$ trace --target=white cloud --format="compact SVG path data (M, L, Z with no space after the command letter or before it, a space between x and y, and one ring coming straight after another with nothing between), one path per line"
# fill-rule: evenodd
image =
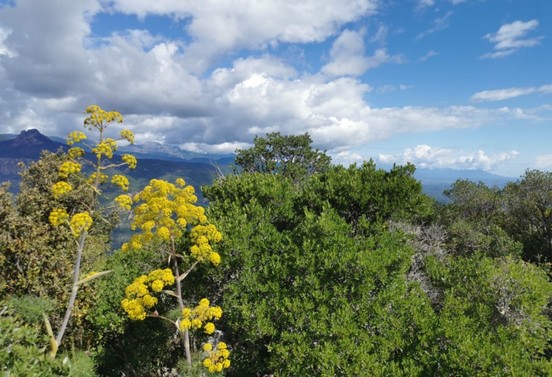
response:
M365 56L364 36L362 32L353 31L349 30L345 30L334 42L330 52L331 61L322 68L322 72L331 76L342 76L347 75L358 76L369 70L388 62L392 62L399 63L403 60L401 56L397 55L389 55L385 49L377 49L372 56Z
M11 34L12 30L6 29L0 27L0 56L5 55L3 56L11 57L15 56L15 53L8 48L5 44L7 37Z
M432 27L417 35L415 39L420 39L432 34L438 31L443 30L449 27L449 19L453 13L450 11L441 16L433 20Z
M516 158L520 154L516 151L504 152L490 155L481 150L474 152L467 153L457 150L437 147L433 147L426 145L419 145L414 148L409 148L405 149L402 155L389 155L379 154L378 161L385 164L394 163L404 164L408 162L412 163L421 168L449 168L467 170L491 170L497 166L509 160Z
M550 84L548 85L543 85L539 87L515 87L503 89L491 90L487 90L478 92L471 96L471 100L477 102L494 101L498 101L505 100L534 93L538 93L545 94L552 93L552 85Z
M541 155L536 157L535 164L535 168L539 169L548 170L552 170L552 154L547 154L545 155Z
M429 7L434 5L435 4L435 0L418 0L417 3L418 7Z
M141 17L148 15L167 15L179 19L189 20L186 30L193 40L186 50L186 57L197 64L197 69L205 68L206 64L215 56L233 49L247 48L260 50L269 44L320 42L339 31L340 26L376 12L378 0L354 0L345 2L338 0L267 1L242 0L230 1L208 0L196 2L173 0L160 1L140 0L114 0L113 5L114 9L129 14L135 14Z
M431 58L435 56L438 56L439 54L438 52L431 50L425 54L425 55L420 58L419 57L419 61L426 61Z
M525 22L517 20L511 23L502 25L496 33L492 34L486 34L484 38L495 44L494 47L494 52L483 55L482 58L501 58L512 54L521 48L528 47L533 47L540 44L541 36L528 38L526 35L537 28L539 24L538 20L535 19Z
M115 1L112 6L137 15L169 14L176 18L186 18L191 32L192 44L160 37L144 30L121 31L96 40L90 28L91 17L101 11L100 2L94 0L41 2L20 0L17 7L0 10L0 21L4 30L14 30L5 35L3 45L15 55L0 58L0 79L4 85L0 88L0 124L9 126L14 132L34 127L51 136L63 136L82 123L84 107L94 102L110 110L116 109L125 115L125 125L135 131L137 142L158 141L186 146L195 151L228 151L251 141L254 134L276 131L288 134L309 133L317 146L344 160L355 160L359 155L345 154L345 150L401 134L456 128L478 127L516 118L537 119L540 113L551 109L519 109L515 108L481 109L473 106L449 107L371 107L366 99L366 93L385 89L374 89L355 77L355 73L389 62L401 62L401 57L389 55L384 48L366 57L360 31L345 31L335 39L335 52L323 73L301 73L283 60L261 51L254 57L240 57L237 48L287 41L323 41L338 33L344 24L374 10L375 1L310 1L285 3L295 11L287 23L278 15L254 18L267 12L267 5L254 6L247 2L234 2L235 8L223 2L205 2L200 12L191 2L173 1ZM214 25L223 30L228 25L228 41L223 41L222 31L213 30L214 36L209 36L197 25L206 21L211 13L222 23ZM199 56L210 69L197 74L195 62L190 63L190 50L195 45L209 49ZM223 51L233 48L222 66L217 66L208 59L210 49ZM358 56L360 64L348 66L343 63L343 56ZM405 90L409 86L399 85L384 90ZM543 85L542 92L550 91L550 85ZM252 35L252 44L242 39Z

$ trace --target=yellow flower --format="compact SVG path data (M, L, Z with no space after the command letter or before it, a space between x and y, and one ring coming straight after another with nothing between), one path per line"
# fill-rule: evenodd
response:
M204 350L202 351L208 352L212 351L213 348L211 343L205 343L202 348Z
M210 307L208 310L208 318L211 319L217 319L217 320L221 318L223 312L221 308L217 306L213 306L215 307Z
M94 173L91 174L87 180L88 183L92 185L96 185L96 177L97 179L97 184L101 184L105 182L108 178L107 174L94 172Z
M179 327L181 331L183 331L191 328L191 321L188 319L184 319L180 321Z
M73 131L68 135L67 142L68 145L72 145L81 141L82 140L86 139L87 137L83 132L79 131Z
M135 156L129 154L125 154L122 156L122 160L127 164L130 169L132 169L136 168L137 164L137 160Z
M204 328L204 332L209 335L213 334L215 331L215 325L211 322L209 322L205 324Z
M198 329L201 328L202 324L202 321L199 319L196 318L191 321L191 325L194 329Z
M227 345L226 343L221 341L221 343L220 341L217 345L217 349L221 350L226 349L227 349Z
M62 181L55 183L52 187L52 191L54 198L58 198L64 194L72 190L74 186L66 182Z
M49 222L54 226L58 226L68 220L69 216L65 209L58 209L60 208L52 210L52 211L49 216Z
M120 136L124 139L125 139L131 144L135 143L134 142L134 135L131 130L126 129L122 131L121 130Z
M85 151L82 148L78 147L73 147L68 150L68 154L70 158L75 159L79 157L81 157L85 155Z
M221 260L221 258L219 254L215 252L211 252L210 255L210 259L211 263L215 266L217 266L220 264Z
M163 281L159 280L154 280L151 285L152 289L154 292L158 292L162 291L162 290L164 286Z
M203 360L203 366L207 368L211 367L212 365L212 360L209 358L207 358Z
M81 213L78 213L72 216L70 223L71 230L74 236L76 237L80 236L82 232L88 231L91 226L93 221L89 214L85 212Z
M121 175L114 175L111 180L112 183L120 187L124 192L128 191L129 186L129 182L127 178L125 176Z
M75 163L71 161L65 161L60 167L58 173L60 178L67 178L70 174L79 173L81 169L81 165L77 163Z
M119 207L126 210L130 210L132 205L132 200L130 196L128 195L126 195L122 194L124 195L120 195L114 199L117 204L118 202Z
M162 239L166 241L168 241L169 240L171 235L169 230L168 228L163 226L164 227L160 227L157 231L157 235Z
M190 318L192 313L191 314L191 309L189 308L183 308L182 310L182 314L183 318Z
M97 105L91 105L86 108L85 113L90 115L84 120L84 126L90 129L95 128L102 131L106 128L108 123L114 122L123 123L123 118L121 114L115 111L107 112Z
M175 278L173 274L171 269L167 268L162 271L162 274L161 279L166 285L170 285L174 284L175 280Z
M146 308L150 308L157 304L158 300L157 298L152 296L148 294L146 294L141 298L143 306Z

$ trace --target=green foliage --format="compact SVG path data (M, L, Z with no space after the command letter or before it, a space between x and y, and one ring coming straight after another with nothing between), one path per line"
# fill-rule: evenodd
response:
M50 190L52 183L57 180L57 169L67 158L66 154L44 152L40 160L32 163L21 172L22 178L19 195L14 199L5 187L0 188L0 200L3 205L0 210L0 274L5 280L6 286L0 295L31 295L51 298L56 304L58 310L67 304L71 282L70 273L74 260L73 249L75 244L68 228L51 226L48 221L48 217L53 208L63 206L70 212L80 212L86 208L93 193L88 186L74 182L75 190L58 199L54 198ZM84 252L84 261L92 268L99 268L109 246L109 233L114 225L109 221L96 221L90 232L92 236ZM59 314L53 316L51 320L54 326L60 321Z
M441 222L447 226L451 226L451 235L459 235L452 242L453 247L465 248L466 252L472 252L474 248L492 255L522 255L525 260L541 263L552 261L552 173L535 170L527 170L520 180L508 184L504 189L490 188L484 184L460 180L444 193L451 199L451 203L445 206L440 214Z
M550 323L546 313L551 294L551 284L542 270L515 258L521 247L501 227L503 205L496 205L498 193L477 184L459 184L454 193L456 207L446 207L440 217L452 219L445 231L440 228L418 227L426 238L415 241L410 234L390 230L396 221L422 224L432 219L431 201L421 193L421 186L412 178L413 166L397 167L388 172L376 169L370 161L361 166L337 167L304 178L299 185L281 175L247 174L225 177L203 191L210 202L209 215L225 235L220 276L208 281L210 289L219 289L225 310L227 338L234 345L232 375L300 375L345 376L351 375L398 376L453 375L459 376L516 374L549 375L551 366L547 358Z
M527 170L518 182L507 184L504 191L506 206L510 215L505 222L505 227L510 234L524 245L524 255L527 260L543 262L552 262L552 172L546 172L535 170Z
M254 145L252 148L236 151L235 164L240 171L251 173L255 172L262 173L277 174L293 180L297 181L308 175L324 171L329 168L331 159L324 152L311 148L312 140L308 134L298 135L282 135L277 132L267 134L265 138L256 136L254 139Z
M17 300L0 301L0 373L6 376L52 377L57 376L86 377L95 376L93 360L82 352L75 351L54 360L46 356L47 337L39 325L28 323L20 317L20 308L28 314L34 310L26 305L34 301L40 305L40 299L25 298ZM30 318L35 318L33 313Z
M419 368L407 357L397 357L397 348L416 348L430 333L430 302L416 285L405 280L413 253L401 235L385 231L387 221L393 219L422 219L431 212L430 201L422 195L419 183L412 178L413 166L396 167L390 172L376 169L372 162L358 167L331 167L322 173L309 175L298 185L283 176L260 174L244 174L226 177L203 191L211 203L209 213L225 235L222 268L222 295L227 324L227 336L235 348L232 375L274 373L280 375L385 375L388 370L409 375Z
M551 322L545 314L547 306L552 294L552 286L542 270L530 264L509 257L501 258L490 258L479 254L472 257L449 257L441 261L431 257L426 262L427 272L433 284L443 290L442 301L439 305L439 312L435 326L434 354L438 362L432 364L431 375L549 375L552 370L552 365L548 357Z

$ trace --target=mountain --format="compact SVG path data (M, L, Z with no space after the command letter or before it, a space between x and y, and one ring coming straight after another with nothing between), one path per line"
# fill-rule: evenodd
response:
M138 155L138 164L136 169L118 168L112 173L124 174L128 176L132 187L136 190L146 185L151 179L156 178L173 181L177 178L184 178L187 183L195 187L200 201L202 200L199 187L212 183L219 170L225 171L227 166L221 164L226 163L224 157L213 155L222 158L214 161L207 158L199 158L196 154L190 155L193 160L171 160L166 157L172 151L176 153L179 148L175 147L164 148L161 144L155 145L151 144L136 149L143 152ZM27 164L38 159L43 150L55 152L61 148L68 149L65 144L55 141L35 130L28 130L11 139L0 141L0 182L8 181L12 183L10 190L17 193L19 182L19 162ZM113 161L117 163L121 161L120 155L129 150L125 147L118 151ZM109 189L105 193L109 196Z
M495 175L481 170L472 170L440 169L431 169L417 168L414 177L422 182L424 193L435 198L435 199L444 203L449 199L442 193L451 187L453 183L460 179L475 182L482 182L491 187L497 187L502 188L509 182L516 181L518 178L507 177Z
M171 180L181 177L196 188L198 193L201 186L211 184L214 178L219 171L226 175L230 170L230 166L234 159L234 155L200 154L183 150L176 146L150 142L140 145L130 145L120 147L116 154L130 153L135 155L138 159L137 169L133 170L125 169L119 172L129 176L132 187L143 187L151 178L157 178ZM0 182L7 181L12 181L12 191L17 191L19 179L19 162L29 163L30 161L38 159L42 150L56 151L60 148L67 148L60 138L50 138L43 135L37 130L27 130L16 136L7 134L0 135ZM504 177L478 170L430 169L418 168L414 175L422 184L424 192L440 201L446 202L447 198L443 195L443 191L450 188L457 179L465 179L476 182L480 181L489 186L502 187L516 178ZM391 166L380 165L381 168L387 169ZM116 161L120 161L120 157L115 157Z
M48 150L54 152L61 148L68 148L64 144L56 142L45 136L35 129L23 131L13 139L11 139L0 141L0 158L12 158L35 159L39 158L42 150Z

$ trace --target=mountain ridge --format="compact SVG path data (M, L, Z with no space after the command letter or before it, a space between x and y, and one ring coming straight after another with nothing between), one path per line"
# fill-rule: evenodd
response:
M203 154L182 150L178 146L161 144L154 142L149 142L141 145L129 145L121 146L115 154L132 153L139 159L137 171L125 171L138 182L156 177L164 179L168 179L180 175L196 188L212 183L214 177L219 171L228 172L235 155L227 154ZM51 138L42 134L36 129L22 131L19 135L5 134L0 134L0 182L9 181L13 183L11 190L17 192L18 180L19 162L28 163L39 158L43 150L54 152L60 149L67 150L67 145L54 140L64 140L56 137ZM481 181L489 186L503 187L509 182L518 178L506 177L479 170L459 170L448 168L429 169L417 168L414 177L421 181L424 192L440 201L448 201L443 192L459 179L465 179L477 182ZM377 165L382 168L387 169L391 166Z

